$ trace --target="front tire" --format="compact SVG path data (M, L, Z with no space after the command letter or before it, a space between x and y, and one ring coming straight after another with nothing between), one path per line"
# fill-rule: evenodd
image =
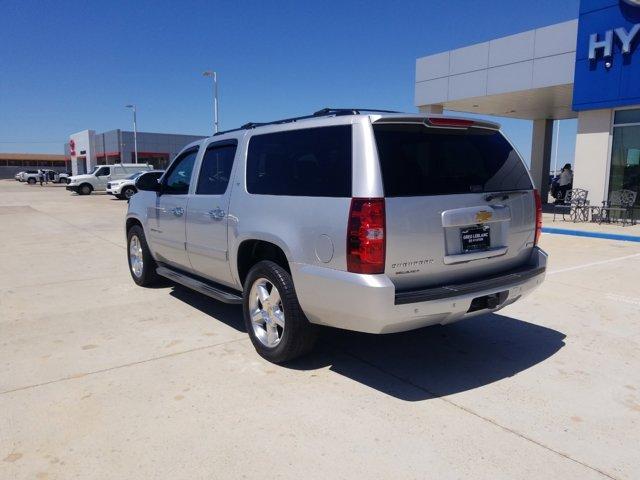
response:
M121 194L117 197L128 200L138 191L133 187L125 187L121 192Z
M244 286L243 305L245 325L251 340L257 352L264 358L273 363L284 363L312 351L317 335L317 328L308 321L298 301L291 275L279 265L270 261L261 261L252 267L247 276Z
M79 187L78 194L81 195L89 195L92 193L93 187L89 184L83 184Z
M34 178L29 178L27 181L28 184L33 185L36 183L36 179Z
M139 286L146 287L150 287L159 283L160 278L156 272L157 265L150 252L143 229L140 225L135 225L127 231L127 246L129 271L135 283Z

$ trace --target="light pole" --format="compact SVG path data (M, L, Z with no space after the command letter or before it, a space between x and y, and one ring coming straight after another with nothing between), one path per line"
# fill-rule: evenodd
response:
M213 99L214 103L213 105L214 127L214 134L219 131L218 118L218 89L217 76L217 72L210 70L206 70L208 71L203 72L203 76L207 77L211 77L213 80Z
M136 106L132 104L128 104L130 105L125 105L125 108L129 108L132 109L133 115L134 140L134 151L135 161L134 163L138 164L138 158L137 137L137 127L136 110Z
M556 120L557 124L556 133L556 139L554 161L554 171L553 176L555 177L556 173L557 175L558 157L559 136L560 130L560 120Z

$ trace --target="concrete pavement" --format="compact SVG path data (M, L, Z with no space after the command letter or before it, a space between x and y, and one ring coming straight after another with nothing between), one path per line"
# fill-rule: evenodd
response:
M127 269L122 221L127 204L104 195L78 197L57 186L31 187L9 180L0 182L0 401L0 479L128 478L219 479L240 478L564 478L637 478L640 466L637 448L640 440L640 244L543 234L542 245L551 255L547 282L529 298L492 315L447 326L387 336L376 336L332 330L324 331L316 354L282 368L261 360L243 331L241 310L172 286L144 290L133 285Z

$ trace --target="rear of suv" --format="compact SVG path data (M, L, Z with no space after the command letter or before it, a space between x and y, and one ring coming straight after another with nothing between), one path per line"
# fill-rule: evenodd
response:
M158 182L140 177L135 183L140 193L131 199L126 223L131 275L138 285L151 285L160 275L224 302L243 304L246 328L257 351L272 362L284 362L311 350L318 324L371 333L390 333L450 322L497 310L527 295L545 279L546 254L537 247L541 224L541 202L519 154L494 123L459 118L350 110L325 109L312 115L263 124L252 123L187 146Z

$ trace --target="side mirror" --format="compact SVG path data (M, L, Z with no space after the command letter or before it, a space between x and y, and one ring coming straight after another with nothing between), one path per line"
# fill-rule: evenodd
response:
M148 191L161 192L161 185L159 182L158 175L155 173L144 173L138 177L135 181L135 185L138 190L143 191Z

